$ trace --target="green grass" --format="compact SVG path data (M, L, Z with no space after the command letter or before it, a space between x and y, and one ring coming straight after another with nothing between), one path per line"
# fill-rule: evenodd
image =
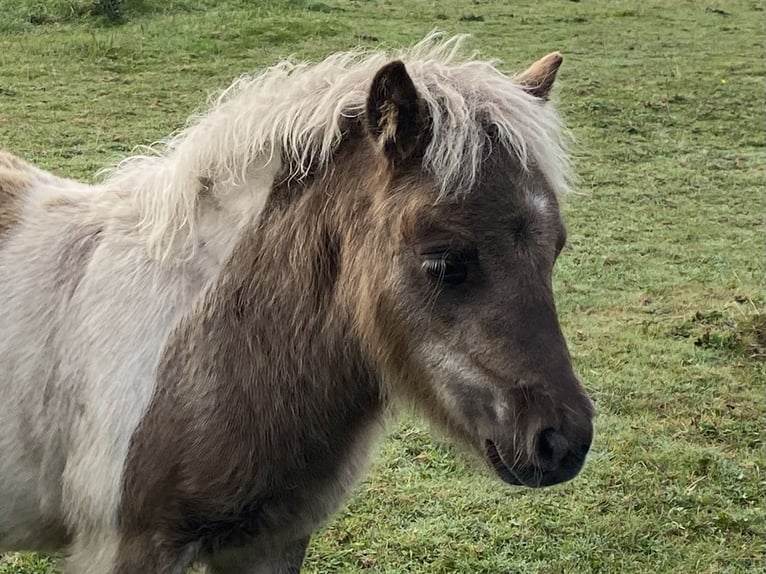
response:
M554 48L566 54L555 98L578 143L575 150L582 194L569 200L565 210L570 240L556 271L557 302L576 366L598 405L597 438L588 466L574 482L538 492L504 487L418 423L407 419L392 430L372 471L340 515L311 543L306 572L470 573L746 573L762 568L766 551L764 496L764 248L764 78L762 5L754 0L698 1L689 0L548 2L511 0L500 2L329 0L123 1L118 24L87 2L0 0L0 145L58 173L85 179L138 144L151 142L182 126L186 117L238 74L289 55L312 59L359 44L394 46L411 43L433 28L475 34L474 46L516 70ZM32 555L0 557L0 574L54 573L52 562Z

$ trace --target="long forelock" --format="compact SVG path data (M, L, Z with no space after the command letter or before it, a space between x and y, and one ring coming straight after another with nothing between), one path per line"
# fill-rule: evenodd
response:
M192 118L185 130L110 169L105 180L106 188L133 190L152 253L163 254L180 234L188 244L193 238L199 198L205 182L212 182L214 191L235 189L244 183L253 166L263 166L274 160L290 168L287 177L300 177L327 166L344 136L348 123L362 116L373 75L391 59L402 59L430 113L432 136L423 156L423 169L434 179L441 195L468 193L473 189L492 145L499 145L518 158L524 169L535 165L559 195L569 190L570 170L559 118L553 107L527 94L518 83L498 70L496 61L481 61L461 49L465 36L446 38L439 34L431 34L412 48L396 53L354 51L334 54L316 65L284 61L256 75L240 77L212 103L207 112ZM492 126L493 138L488 137L488 127Z

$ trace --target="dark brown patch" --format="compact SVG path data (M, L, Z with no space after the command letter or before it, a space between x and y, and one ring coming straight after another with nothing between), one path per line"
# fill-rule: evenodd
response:
M292 528L295 521L309 520L322 506L319 493L337 480L360 432L375 421L384 407L382 389L372 360L357 333L356 307L348 302L360 292L352 276L342 271L349 265L356 265L358 232L353 223L367 217L370 207L369 192L360 192L360 181L380 185L377 167L358 163L357 149L371 144L364 137L340 150L330 177L283 185L271 196L257 225L248 231L208 295L172 335L158 370L157 388L145 418L133 436L126 467L124 496L120 514L122 527L129 538L155 532L171 548L197 542L206 553Z

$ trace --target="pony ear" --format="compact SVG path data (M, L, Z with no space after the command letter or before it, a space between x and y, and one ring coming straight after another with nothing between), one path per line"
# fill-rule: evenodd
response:
M527 70L514 77L515 80L520 83L524 90L530 94L542 100L547 101L556 78L557 72L563 60L563 56L558 52L554 52L545 56L531 65Z
M366 105L366 116L367 130L383 152L394 163L406 160L415 154L421 146L421 132L425 123L418 93L402 61L393 61L381 68L373 79Z

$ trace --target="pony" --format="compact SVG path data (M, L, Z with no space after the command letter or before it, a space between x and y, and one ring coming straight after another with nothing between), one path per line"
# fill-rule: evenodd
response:
M0 489L0 549L61 553L68 574L180 574L197 563L213 574L299 573L310 536L331 516L366 468L377 437L397 407L410 404L484 462L506 484L542 487L573 479L582 468L593 437L594 408L575 373L554 305L551 272L566 240L559 202L573 180L561 121L549 98L562 57L553 52L514 77L461 48L462 38L433 35L398 53L352 51L334 54L317 64L284 62L257 74L240 78L177 135L116 165L93 186L55 176L6 153L0 156Z

